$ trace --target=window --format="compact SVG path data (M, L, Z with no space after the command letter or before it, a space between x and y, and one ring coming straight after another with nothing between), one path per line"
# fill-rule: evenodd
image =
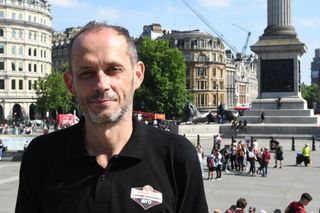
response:
M216 68L213 68L213 77L216 77L216 70L217 72Z
M30 14L28 17L28 21L31 22L31 18L32 19Z
M28 83L28 89L31 90L32 90L32 80L29 80Z
M0 11L0 18L4 18L4 11Z
M44 51L44 58L46 58L46 51Z
M29 32L29 40L33 39L32 38L32 32Z
M4 44L0 44L0 54L3 54L4 52Z
M34 49L34 56L37 56L37 49Z
M16 38L16 30L14 29L12 29L12 38Z
M14 90L16 89L16 82L14 78L12 81L11 79L11 89Z
M16 65L14 61L13 63L12 61L11 66L12 71L16 71Z
M223 78L223 70L221 68L220 73L220 78Z
M30 47L28 50L28 55L31 56L32 54L32 49Z
M19 55L22 56L23 56L23 46L20 46L19 49Z
M34 64L34 72L37 72L37 64Z
M206 69L204 68L198 68L197 76L200 77L205 77L206 75Z
M206 56L204 55L200 55L199 58L199 62L205 62L206 60Z
M19 20L22 20L23 18L23 17L22 13L19 13Z
M32 70L32 64L30 62L28 65L28 71L31 72Z
M34 89L37 90L37 83L39 82L35 81L34 82Z
M3 37L4 35L4 30L2 29L0 29L0 37Z
M16 46L14 44L12 47L12 55L16 55Z
M23 63L21 62L19 62L19 68L18 66L19 71L23 71Z
M22 39L23 37L23 31L21 30L19 30L19 39Z
M33 21L36 22L37 18L36 20L36 16L34 16Z
M38 33L34 32L34 39L36 42L37 38L37 34Z
M12 19L16 19L16 13L14 11L12 14Z
M3 72L4 68L4 61L0 61L0 70L2 70Z
M4 79L0 79L0 89L3 90L5 89L5 80Z
M23 80L19 80L19 90L23 90Z
M200 90L205 90L206 88L206 86L207 82L205 81L198 81L197 84L197 89Z
M199 94L197 98L197 106L206 106L207 100L207 95L205 94Z

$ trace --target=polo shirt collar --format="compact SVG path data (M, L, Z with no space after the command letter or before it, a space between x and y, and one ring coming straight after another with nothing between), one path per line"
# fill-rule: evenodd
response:
M128 141L119 154L120 157L126 157L133 158L142 159L145 152L145 147L147 144L145 138L147 133L145 124L141 123L134 118L133 119L133 131ZM71 133L67 135L67 142L68 140L67 146L68 156L70 160L75 160L81 158L90 156L87 151L85 147L84 136L84 130L85 120L83 116L78 123L71 127Z

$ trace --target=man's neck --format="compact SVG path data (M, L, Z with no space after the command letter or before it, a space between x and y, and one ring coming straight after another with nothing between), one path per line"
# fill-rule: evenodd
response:
M126 118L122 119L119 123L115 125L95 124L90 122L86 120L84 125L85 131L85 145L87 150L89 154L96 157L98 162L101 166L105 168L109 159L113 156L119 154L128 141L132 133L133 129L133 124L131 116L130 118Z

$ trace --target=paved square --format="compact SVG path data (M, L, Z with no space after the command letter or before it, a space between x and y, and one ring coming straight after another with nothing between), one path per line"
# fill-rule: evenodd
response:
M296 152L301 152L303 145L308 142L312 148L312 142L309 140L295 140L296 151L291 151L291 140L279 139L280 142L284 149L284 165L282 169L277 168L273 168L274 164L273 153L269 167L268 177L252 176L246 174L230 173L228 174L223 172L222 176L222 180L216 181L210 181L204 180L209 208L209 212L212 213L215 208L219 208L224 212L231 204L235 203L238 198L243 197L247 199L248 203L247 212L249 206L254 206L258 210L264 209L270 212L277 208L284 210L290 201L299 199L300 195L304 192L308 192L312 195L313 201L307 206L307 212L313 212L318 213L320 208L320 143L316 141L316 151L311 152L312 165L309 167L299 166L295 166L295 162ZM0 161L0 210L1 213L13 213L15 204L18 185L18 177L20 162L11 161L11 158L7 157ZM208 154L212 146L212 138L201 138L201 143L204 148L206 154ZM258 139L259 147L269 145L269 141L265 139ZM229 144L232 139L223 139L223 144ZM196 142L195 138L191 138L191 142ZM207 174L205 169L204 177L206 178ZM207 163L203 162L204 168Z

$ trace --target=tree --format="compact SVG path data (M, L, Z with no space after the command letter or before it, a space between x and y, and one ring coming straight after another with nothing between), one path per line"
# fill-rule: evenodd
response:
M70 112L74 109L77 109L77 105L75 99L69 92L64 82L63 77L63 72L53 72L53 73L43 78L39 79L37 87L37 96L38 94L37 105L38 109L44 113L48 111L51 112L66 113Z
M140 110L155 112L164 112L168 117L177 116L181 116L183 112L183 109L186 103L191 100L191 95L186 89L186 76L185 72L186 68L183 55L177 48L169 48L169 42L165 40L152 40L149 38L144 38L140 44L138 50L139 57L144 63L146 68L144 81L141 87L137 92L135 97L134 108Z
M320 96L319 89L317 84L311 84L310 86L306 85L303 83L301 86L301 93L302 97L306 100L308 104L308 108L313 108L313 103L315 102L319 102L320 100Z

